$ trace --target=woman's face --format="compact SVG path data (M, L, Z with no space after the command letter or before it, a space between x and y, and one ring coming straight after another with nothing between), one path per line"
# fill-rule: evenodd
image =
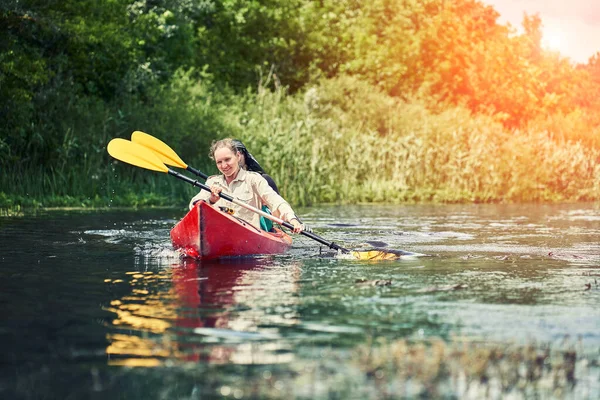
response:
M234 179L239 171L240 167L240 158L241 156L239 152L234 153L230 148L222 147L217 149L214 153L214 157L217 167L222 174L227 178Z

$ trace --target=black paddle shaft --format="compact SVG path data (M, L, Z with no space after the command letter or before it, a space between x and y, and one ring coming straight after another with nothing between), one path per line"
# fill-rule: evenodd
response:
M190 166L187 166L186 170L187 170L198 176L199 176L204 179L208 179L208 176L202 172Z
M311 232L301 231L301 234L310 238L322 244L327 246L332 249L341 251L344 253L349 253L351 251L338 245L334 242L329 242L323 238ZM210 187L198 181L188 177L170 169L169 169L167 173L190 184L197 187L210 192L211 191ZM235 203L234 198L231 196L223 193L219 193L219 196L225 200ZM294 230L294 226L288 222L284 221L281 225L291 230Z

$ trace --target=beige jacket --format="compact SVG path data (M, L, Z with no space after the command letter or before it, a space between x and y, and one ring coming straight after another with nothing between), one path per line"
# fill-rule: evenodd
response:
M223 175L215 175L208 178L205 184L210 187L214 185L221 187L224 194L228 194L260 210L263 204L268 206L274 216L278 217L289 223L291 219L296 218L293 210L289 204L269 186L267 182L260 174L240 169L236 178L228 185ZM234 216L249 222L256 227L260 229L260 216L256 213L223 199L219 199L214 205L228 207L234 210ZM202 190L192 198L189 204L189 208L192 209L196 201L203 200L208 201L211 195L210 191Z

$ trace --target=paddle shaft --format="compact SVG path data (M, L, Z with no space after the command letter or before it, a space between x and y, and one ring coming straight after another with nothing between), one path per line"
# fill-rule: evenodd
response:
M247 204L229 195L223 193L219 193L219 196L223 199L231 202L256 213L291 230L294 230L294 226L288 222ZM311 232L301 231L301 234L319 242L320 243L327 246L332 249L341 251L344 253L349 253L351 251L338 245L334 242L330 242L319 236ZM188 177L170 169L169 168L168 174L187 182L192 185L207 191L211 191L210 187L198 181ZM189 167L187 169L192 172L193 168ZM200 173L199 176L205 175Z
M208 176L202 172L190 166L187 166L186 169L187 170L198 176L199 176L204 179L208 179Z

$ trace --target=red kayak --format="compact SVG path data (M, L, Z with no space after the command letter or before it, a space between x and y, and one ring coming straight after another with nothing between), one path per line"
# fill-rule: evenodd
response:
M188 256L201 259L213 259L223 257L235 257L265 254L276 254L283 253L291 246L292 240L290 236L279 230L273 233L260 230L249 223L227 213L214 208L204 201L200 201L173 228L170 233L171 239L174 247L181 250Z

